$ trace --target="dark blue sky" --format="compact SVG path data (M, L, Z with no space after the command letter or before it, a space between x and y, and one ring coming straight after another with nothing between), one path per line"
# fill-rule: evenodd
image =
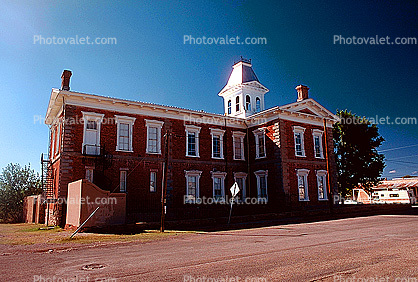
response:
M0 168L11 162L30 163L38 170L40 152L47 152L48 130L45 125L34 123L34 116L44 116L52 87L59 88L62 69L73 70L71 90L222 113L222 99L216 95L226 83L233 62L241 56L252 59L254 69L259 79L270 91L266 96L266 108L296 101L295 85L305 84L310 87L311 96L330 110L347 109L366 117L389 117L392 122L397 117L417 117L418 59L417 45L345 45L333 44L333 35L364 37L388 36L393 40L397 37L418 37L418 5L416 1L404 1L400 4L383 1L302 1L252 1L198 2L125 1L121 4L111 2L45 1L35 4L30 1L2 1L0 8L0 99ZM418 146L384 152L389 160L384 175L391 178L409 174L418 174ZM381 150L418 145L418 124L406 125L379 125L380 131L386 140ZM62 37L88 36L92 37L116 37L117 45L47 45L33 44L35 35ZM266 37L267 45L195 45L183 44L183 35L214 37Z

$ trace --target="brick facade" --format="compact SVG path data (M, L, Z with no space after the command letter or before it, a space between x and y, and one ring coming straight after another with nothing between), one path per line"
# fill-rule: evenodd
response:
M316 174L316 170L326 170L326 160L315 158L312 130L323 130L322 122L326 118L328 142L327 147L322 136L323 149L327 148L329 155L331 188L336 187L336 173L332 140L332 125L337 118L312 99L305 99L293 104L266 110L245 119L124 100L110 98L64 90L53 89L50 100L57 104L50 103L47 115L47 123L51 124L50 157L54 178L54 198L66 198L69 183L86 177L86 169L93 169L93 183L105 190L118 193L120 189L120 170L127 171L126 186L127 220L131 222L151 220L156 220L160 217L164 157L166 150L164 135L168 136L167 206L167 219L176 219L228 216L229 204L202 205L185 203L186 185L185 171L201 171L199 183L201 197L214 198L212 173L226 172L224 183L225 195L230 195L229 188L234 184L234 173L246 173L246 197L252 199L259 198L256 173L262 171L267 173L267 204L240 204L234 210L234 214L245 214L279 212L295 209L327 207L329 201L319 201ZM100 153L94 155L83 153L83 140L85 133L83 118L83 112L93 113L103 115L103 121L100 127ZM127 116L135 119L132 129L132 152L116 151L117 145L118 126L114 120L116 116ZM147 120L163 121L160 144L161 154L147 154ZM199 157L186 157L186 125L199 126ZM298 181L295 169L309 169L308 180L309 201L300 201L298 194ZM212 158L212 141L211 132L215 129L223 130L223 159ZM305 129L304 138L306 157L295 156L294 126L299 126ZM234 160L233 131L245 134L243 141L244 160ZM262 129L265 135L265 157L256 159L256 138L253 132ZM62 224L65 220L65 205L54 206L56 220ZM150 171L156 172L156 191L150 191Z

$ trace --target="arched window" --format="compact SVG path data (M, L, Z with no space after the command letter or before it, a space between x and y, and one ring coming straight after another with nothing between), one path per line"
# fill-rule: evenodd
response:
M239 96L237 96L236 99L236 112L239 112L240 111L240 107Z
M229 100L227 106L228 107L227 112L229 114L231 114L232 108L232 104L231 100Z
M256 100L256 112L260 112L261 110L261 102L259 97L257 97Z
M251 99L249 95L247 95L246 98L246 109L247 111L251 110Z

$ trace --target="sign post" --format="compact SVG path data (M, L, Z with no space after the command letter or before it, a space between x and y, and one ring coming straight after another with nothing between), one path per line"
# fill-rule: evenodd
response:
M238 185L236 181L231 187L230 190L232 196L231 200L230 215L229 213L228 226L230 223L230 219L231 219L233 203L235 199L235 198L239 192L240 190L239 186Z

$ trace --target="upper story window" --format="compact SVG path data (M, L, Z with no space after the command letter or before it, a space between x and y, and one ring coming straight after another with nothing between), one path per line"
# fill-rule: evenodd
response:
M57 155L59 153L60 143L61 138L60 137L60 124L57 124L56 128L55 126L55 150L54 155Z
M246 103L245 107L247 111L250 111L251 109L251 98L248 94L246 97Z
M230 114L232 113L232 104L231 100L228 100L227 107L227 113Z
M83 138L82 151L83 154L92 155L100 155L100 133L101 123L105 114L100 114L92 112L82 112L83 116L84 126Z
M298 169L296 170L297 174L298 188L299 197L299 201L309 201L308 188L308 179L307 179L309 172L309 170L305 169Z
M195 157L199 157L199 137L200 129L202 128L192 125L185 125L186 137L186 156Z
M199 171L193 170L191 171L185 171L186 183L186 193L184 201L186 203L195 203L197 198L198 199L200 194L199 190L199 186L200 178L202 171Z
M316 173L317 178L318 194L318 200L327 200L327 171L325 170L318 170Z
M244 140L245 134L244 132L234 131L232 135L233 137L233 145L234 157L233 155L234 160L243 160L245 159L244 154Z
M116 150L119 151L123 151L132 152L133 150L132 144L133 134L133 125L136 119L132 117L115 115L117 126L117 143Z
M261 199L266 199L268 198L267 187L267 181L268 171L266 170L260 170L253 173L256 175L257 181L257 190L258 198Z
M164 123L165 122L154 120L146 120L147 136L146 152L150 154L161 154L161 130Z
M226 176L226 172L211 172L213 181L213 195L214 199L220 200L225 198L225 192L224 181Z
M225 130L210 128L211 132L212 142L212 158L218 159L222 159L224 158L223 153L223 137Z
M316 129L315 128L312 132L313 137L314 149L314 154L315 158L319 158L323 159L324 158L323 154L323 150L322 139L323 131Z
M259 97L256 97L256 112L260 112L261 110L261 101Z
M304 134L305 128L299 126L295 126L293 127L294 135L295 153L296 157L297 156L305 157L304 140Z
M240 110L240 100L238 95L236 98L236 112L239 112Z
M266 157L265 137L265 128L260 128L253 131L255 137L256 153L256 159L262 158Z

